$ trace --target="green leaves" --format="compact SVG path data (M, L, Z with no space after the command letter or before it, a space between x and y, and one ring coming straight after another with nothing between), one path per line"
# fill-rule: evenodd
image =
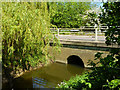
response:
M115 80L111 80L110 83L108 80L108 85L103 85L103 87L109 87L111 89L116 89L114 88L118 89L116 88L120 89L120 79L113 79Z
M120 2L106 2L108 3L104 3L102 11L102 14L100 16L100 21L103 25L104 24L108 26L108 29L105 35L106 37L106 44L109 45L116 44L120 45L119 41L120 31L118 28L118 27L120 24L120 13L119 15L120 9Z
M95 60L102 57L100 56L104 53L98 52L96 53L98 54L95 54L96 59Z
M45 2L39 2L41 3L36 2L32 3L34 2L27 3L29 2L12 2L14 3L7 2L3 2L2 5L2 28L3 36L2 40L3 46L2 44L3 54L3 66L6 66L12 68L17 68L16 65L17 63L18 65L18 67L22 67L22 69L27 69L25 68L29 66L28 65L36 67L38 64L42 63L46 63L46 62L49 58L48 47L49 49L50 44L50 40L54 40L56 44L58 41L54 39L53 35L51 34L49 29L50 25L50 19L48 14L47 5ZM10 64L8 66L8 62L12 64ZM56 45L59 46L59 45L60 44Z
M63 28L67 28L71 27L71 28L75 27L73 28L78 28L84 24L84 18L83 16L85 15L86 11L90 9L90 4L89 2L85 3L87 2L55 2L53 3L49 3L50 10L50 14L51 20L50 22L54 25L55 25L60 28L60 27Z
M82 76L76 75L76 77L73 77L68 81L61 82L60 86L59 84L57 88L62 88L63 89L67 88L75 90L73 89L82 90L90 89L92 85L89 81L88 76L88 74L83 74Z

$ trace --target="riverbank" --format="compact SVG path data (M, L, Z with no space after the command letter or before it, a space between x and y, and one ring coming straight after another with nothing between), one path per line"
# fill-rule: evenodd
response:
M20 77L26 73L29 72L33 71L42 67L46 66L51 63L53 62L51 62L47 64L41 64L43 63L40 64L36 67L30 67L30 69L28 70L24 70L24 71L21 69L20 68L17 72L11 71L11 70L7 68L4 70L2 70L2 87L4 88L8 87L6 88L12 88L13 86L13 84L14 80Z
M67 64L56 63L52 63L50 64L40 68L39 69L24 73L22 76L15 79L14 79L13 83L13 87L12 87L13 89L22 88L20 89L24 88L22 89L29 88L33 89L36 88L54 88L60 83L64 80L68 80L72 77L77 75L76 74L80 75L84 72L85 72L86 69L75 65Z

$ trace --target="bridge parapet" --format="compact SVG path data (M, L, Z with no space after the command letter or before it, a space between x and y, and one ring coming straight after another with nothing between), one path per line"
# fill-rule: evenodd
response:
M72 48L66 47L62 47L61 49L61 53L59 54L54 55L55 57L55 61L58 62L62 63L69 64L74 64L75 62L79 64L76 65L80 64L79 65L83 67L83 66L86 67L91 67L89 66L88 65L88 60L90 60L94 61L94 58L95 54L99 51L95 50L81 49ZM105 56L109 53L106 51L100 51L98 52L103 52L104 53L103 56ZM71 57L72 56L77 56L75 57L70 58L73 59L73 61L72 59L70 63L69 63L69 59L68 61L69 57ZM81 59L76 59L76 57L79 57ZM81 60L77 62L76 60ZM80 63L81 61L81 65Z
M60 54L52 55L55 56L55 59L57 62L66 63L66 64L70 62L67 61L70 56L76 56L80 58L83 62L85 67L91 67L86 65L88 65L87 61L88 63L88 60L93 60L94 62L94 57L97 52L101 52L104 53L103 56L104 57L109 53L108 51L113 48L120 48L116 45L110 46L108 46L103 42L90 41L86 41L70 40L60 40L60 41L63 46L61 49L61 53ZM76 57L72 57L73 61L72 59L73 63L75 60L74 58Z
M98 47L109 48L120 48L117 44L116 46L116 44L107 46L105 43L106 42L100 41L90 41L76 40L66 40L60 39L61 44L64 45L71 45L84 46Z

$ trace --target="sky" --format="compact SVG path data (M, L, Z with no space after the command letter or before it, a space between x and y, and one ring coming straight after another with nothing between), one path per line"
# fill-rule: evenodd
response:
M97 5L102 7L103 5L102 0L92 0L94 1L91 3L96 3ZM105 2L107 2L107 0L103 0Z

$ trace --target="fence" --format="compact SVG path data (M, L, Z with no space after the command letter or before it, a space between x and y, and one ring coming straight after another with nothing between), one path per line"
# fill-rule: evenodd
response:
M90 32L91 31L95 33L95 39L97 42L98 32L100 32L98 33L104 32L109 28L106 26L99 26L99 28L96 24L95 26L82 26L79 28L60 28L54 29L56 28L50 28L50 30L54 33L55 31L58 36L59 36L60 33L69 33L67 32L73 33L77 33L82 31L83 32Z
M55 28L50 28L51 31L56 31L57 35L59 36L60 33L69 33L67 32L73 33L77 33L83 31L87 31L87 32L91 31L95 33L95 41L99 40L98 39L98 33L102 33L106 32L106 31L108 28L108 26L97 26L95 23L95 26L82 26L79 28L61 28L53 29ZM117 26L117 29L120 29L120 26ZM112 27L114 26L109 26Z

